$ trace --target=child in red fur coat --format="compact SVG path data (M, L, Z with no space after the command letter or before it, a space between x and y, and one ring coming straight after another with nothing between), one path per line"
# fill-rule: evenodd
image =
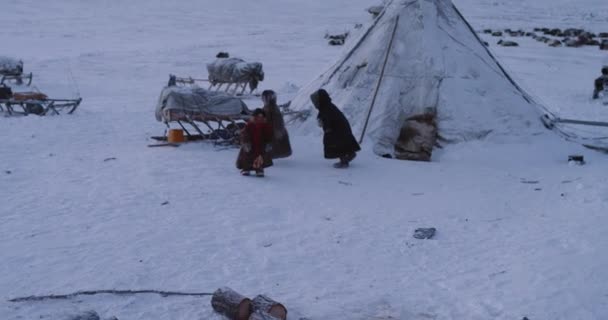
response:
M273 165L271 154L270 155L272 139L272 127L267 123L263 109L257 109L253 111L253 116L242 130L240 135L241 139L241 148L236 163L236 167L241 170L241 175L248 176L253 169L258 177L264 177L264 169Z

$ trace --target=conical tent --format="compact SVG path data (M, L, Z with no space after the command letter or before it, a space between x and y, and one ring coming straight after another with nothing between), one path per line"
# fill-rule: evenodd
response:
M334 102L345 114L350 121L356 136L364 133L364 144L372 143L374 152L379 155L404 159L429 160L435 141L459 142L477 139L496 139L501 141L524 138L542 128L536 103L526 95L508 75L480 40L450 0L393 0L368 29L333 67L300 91L290 106L296 111L312 111L312 116L299 124L308 130L312 130L315 112L309 97L313 91L323 88L329 92Z

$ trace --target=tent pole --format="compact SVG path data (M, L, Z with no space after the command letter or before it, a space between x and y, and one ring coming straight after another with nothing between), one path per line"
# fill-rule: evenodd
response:
M399 20L399 15L396 15L395 22L392 34L388 45L387 50L381 71L374 93L372 101L370 105L364 125L359 142L361 144L363 140L366 130L377 96L384 74L385 70L391 50L394 38L396 33Z

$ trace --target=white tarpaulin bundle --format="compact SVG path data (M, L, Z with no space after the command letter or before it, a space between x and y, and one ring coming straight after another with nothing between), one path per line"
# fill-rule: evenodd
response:
M180 87L173 86L169 87L165 87L162 91L156 109L156 120L166 122L172 121L172 114L190 115L196 117L234 117L248 114L249 111L245 103L240 99L222 92L209 91L201 88L193 87Z
M425 149L429 156L436 137L413 138L406 142L401 141L410 131L419 134L433 134L453 143L477 139L521 139L542 128L536 103L511 79L480 40L450 0L393 0L362 36L333 67L300 91L291 104L292 109L299 111L313 110L312 114L317 115L309 98L311 93L320 88L326 89L335 103L345 114L350 121L355 135L361 135L367 121L364 143L372 143L374 152L379 155L401 158L396 149L407 148L415 139L418 149ZM314 119L309 118L300 125L304 131L316 131ZM373 110L369 106L377 92ZM424 133L418 132L422 124Z
M2 56L0 56L0 74L11 74L18 75L22 73L23 71L23 62L19 60L13 58Z
M241 59L237 58L220 58L211 63L207 64L208 79L212 84L223 83L248 83L252 91L257 88L259 82L264 80L264 74L262 64L258 62L248 63Z

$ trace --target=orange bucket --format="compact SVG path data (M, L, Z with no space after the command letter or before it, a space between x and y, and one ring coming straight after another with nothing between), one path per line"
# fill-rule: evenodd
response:
M168 131L167 140L170 143L180 143L185 142L185 138L184 133L182 129L171 129Z

